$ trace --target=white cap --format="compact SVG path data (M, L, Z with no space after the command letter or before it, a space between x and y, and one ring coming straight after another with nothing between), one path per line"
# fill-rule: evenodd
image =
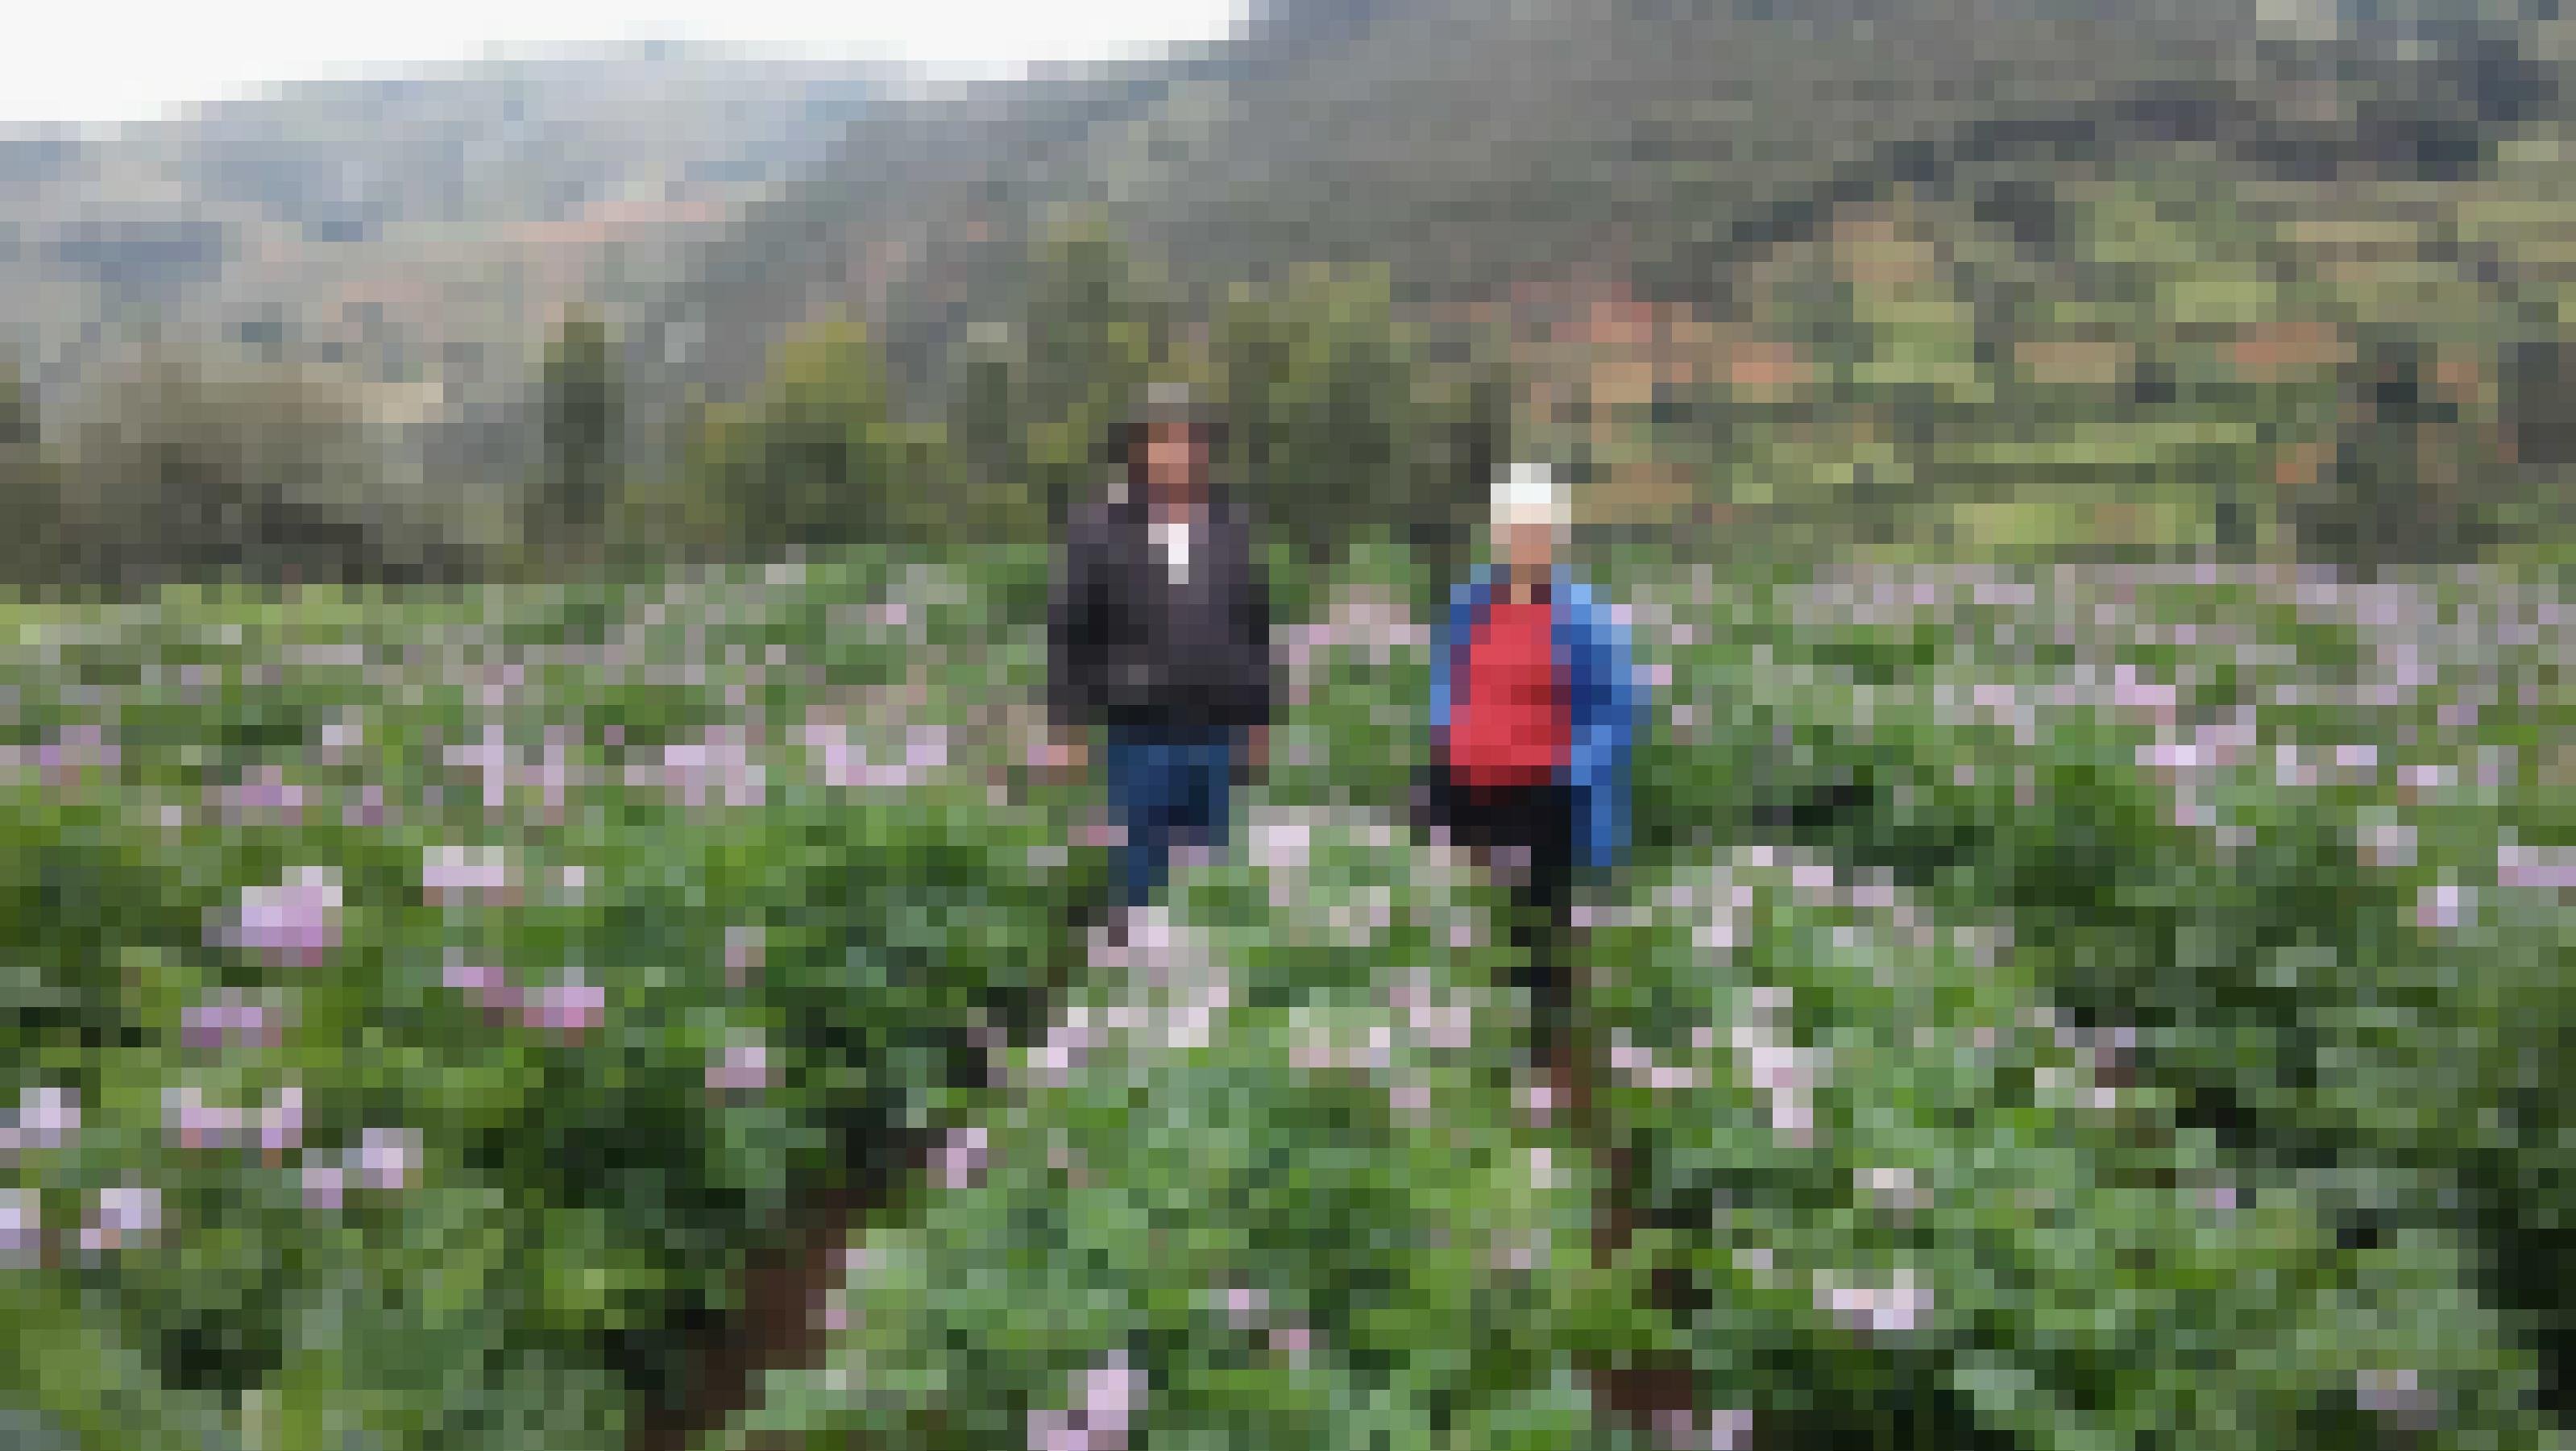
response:
M1540 524L1562 528L1567 522L1566 502L1562 489L1545 463L1515 463L1495 485L1493 497L1493 525L1498 532L1521 524Z

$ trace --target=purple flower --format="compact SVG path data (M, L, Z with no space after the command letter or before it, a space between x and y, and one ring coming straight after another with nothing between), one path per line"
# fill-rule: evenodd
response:
M858 784L867 768L863 753L856 750L848 738L845 728L820 706L811 711L800 729L801 745L809 755L816 757L819 774L825 786L831 789L847 789Z
M1929 1316L1933 1307L1929 1291L1917 1283L1911 1270L1900 1270L1893 1284L1879 1288L1838 1284L1821 1272L1817 1279L1817 1308L1831 1314L1843 1327L1878 1334L1908 1333Z
M336 763L363 743L365 734L364 718L356 709L348 709L323 725L320 734L320 750L325 759Z
M1274 1328L1269 1336L1272 1352L1284 1358L1294 1365L1302 1366L1310 1361L1313 1349L1313 1334L1306 1326L1290 1325Z
M741 988L759 972L765 960L765 937L763 929L757 924L742 924L727 929L724 944L724 967L725 979L729 987Z
M389 819L385 794L381 784L368 782L359 786L357 798L344 804L342 814L344 825L353 828L378 828L384 826Z
M1699 1075L1686 1065L1664 1065L1647 1048L1629 1041L1624 1031L1615 1034L1609 1050L1610 1066L1637 1087L1656 1092L1689 1090L1699 1086Z
M1100 1036L1090 1023L1086 1012L1078 1004L1065 1021L1054 1026L1045 1042L1031 1056L1029 1075L1034 1082L1060 1087L1068 1082L1071 1074L1086 1062L1091 1051L1100 1044Z
M509 751L501 725L496 721L486 721L480 741L469 744L451 745L444 753L445 762L452 769L469 772L480 778L486 811L498 812L505 806ZM497 705L494 686L486 685L484 691L486 709Z
M87 770L114 771L119 764L121 753L116 743L105 740L100 725L85 722L71 726L58 740L41 745L36 752L38 766L48 784L59 789L74 786L76 777Z
M2424 887L2417 896L2416 921L2419 929L2428 931L2457 929L2460 925L2462 909L2467 894L2465 889L2455 883L2443 882Z
M1864 1190L1887 1208L1901 1212L1919 1211L1928 1204L1928 1197L1920 1188L1912 1171L1902 1167L1881 1167L1864 1171L1860 1176Z
M989 1134L983 1125L969 1125L952 1133L940 1150L938 1164L939 1179L944 1188L954 1190L970 1188L979 1181L988 1162Z
M499 967L475 963L459 957L451 957L442 969L442 981L448 989L470 996L488 1012L505 1015L517 1012L521 1006L521 996L507 980L505 970Z
M1429 1084L1417 1080L1407 1079L1392 1083L1387 1087L1391 1108L1408 1121L1418 1124L1426 1120L1433 1106Z
M300 1187L303 1200L308 1208L317 1211L336 1211L342 1207L348 1182L346 1167L338 1162L317 1162L304 1163L300 1171Z
M1143 1373L1129 1365L1123 1352L1114 1352L1106 1362L1090 1371L1085 1377L1080 1405L1074 1424L1083 1432L1086 1451L1110 1451L1126 1444L1134 1414L1143 1397L1145 1389Z
M1299 818L1262 821L1254 829L1251 855L1255 863L1268 870L1296 874L1305 868L1311 847L1312 833L1310 823Z
M232 824L257 823L291 824L301 817L305 802L302 786L286 781L282 766L271 764L257 768L237 783L219 793L219 811Z
M504 897L512 887L507 854L500 847L436 846L424 852L423 889L434 903L479 897L488 900Z
M2439 790L2449 785L2454 773L2448 766L2431 763L2418 763L2400 768L2399 774L2401 785L2411 790L2422 792Z
M751 754L748 742L739 731L719 729L701 741L672 743L664 749L658 771L647 776L694 808L706 808L716 800L719 786L723 803L730 808L757 805L765 794L766 770Z
M1223 1297L1226 1314L1236 1329L1245 1330L1256 1328L1268 1311L1269 1303L1267 1293L1257 1287L1236 1286L1225 1290Z
M1543 1228L1521 1236L1507 1239L1495 1245L1488 1263L1491 1270L1527 1273L1545 1269L1550 1261L1551 1241Z
M1394 1044L1393 1029L1391 1023L1377 1022L1369 1025L1362 1048L1345 1059L1352 1066L1362 1066L1382 1072L1391 1066Z
M1767 1287L1776 1284L1778 1270L1776 1253L1770 1246L1754 1244L1737 1244L1732 1257L1739 1272Z
M1474 1016L1472 1004L1461 997L1445 1002L1432 1002L1426 997L1410 1014L1410 1030L1423 1046L1435 1052L1460 1052L1470 1047L1473 1036Z
M766 1043L756 1036L744 1036L728 1045L718 1061L709 1066L706 1076L707 1087L712 1093L757 1092L770 1085L770 1068Z
M1813 1146L1814 1132L1812 1107L1802 1095L1779 1093L1772 1096L1772 1126L1774 1134L1784 1143L1801 1148Z
M212 1149L228 1147L240 1139L246 1127L244 1114L237 1108L206 1104L200 1087L192 1084L166 1087L163 1093L164 1133L179 1147L187 1149Z
M2505 887L2540 891L2576 892L2576 850L2529 847L2507 841L2498 847L2497 870L2499 884Z
M2363 856L2368 865L2385 869L2403 869L2415 865L2416 834L2413 826L2400 822L2380 822L2367 827L2364 833Z
M218 944L265 957L280 964L316 968L340 945L341 885L337 871L323 865L300 868L277 886L246 888L240 897L236 919Z
M454 992L469 992L473 995L486 995L502 985L502 970L452 955L445 967L438 969L438 977Z
M92 1216L79 1233L82 1251L95 1254L156 1235L161 1226L161 1196L156 1188L130 1183L103 1188L95 1198Z
M1554 1092L1548 1084L1537 1082L1524 1082L1518 1089L1519 1106L1528 1124L1533 1128L1545 1129L1551 1120L1554 1106Z
M1655 1418L1656 1435L1661 1446L1668 1451L1732 1451L1750 1439L1753 1415L1748 1409L1711 1411L1704 1416L1691 1410L1668 1410L1659 1412Z
M366 1186L379 1192L398 1192L409 1182L421 1156L421 1141L417 1130L375 1127L362 1133L357 1154L357 1166Z
M28 1188L0 1188L0 1265L27 1266L39 1262L42 1252L41 1204L36 1191Z
M2356 1378L2356 1402L2366 1411L2419 1425L2429 1425L2436 1408L2436 1398L2423 1384L2418 1373L2411 1369L2365 1370Z
M577 968L563 979L536 992L522 1003L522 1022L529 1027L554 1032L569 1039L576 1038L597 1027L605 1018L605 989L585 981Z
M282 1086L276 1096L260 1115L258 1129L262 1151L271 1156L280 1156L299 1147L302 1141L303 1117L303 1096L300 1084L289 1083Z
M81 1115L77 1091L54 1085L31 1085L22 1092L15 1123L0 1128L0 1151L61 1149L80 1131Z
M226 989L210 994L206 1000L183 1011L181 1041L189 1048L201 1051L218 1051L238 1045L276 1046L282 1036L281 1016L240 990Z
M907 773L914 775L945 769L949 758L947 731L933 722L912 727L907 737L904 767Z

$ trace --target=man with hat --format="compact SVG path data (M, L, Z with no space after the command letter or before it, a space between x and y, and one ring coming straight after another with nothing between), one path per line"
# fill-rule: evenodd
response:
M1050 692L1053 764L1068 774L1088 765L1087 734L1099 732L1110 807L1125 833L1121 900L1131 909L1148 903L1164 883L1176 835L1222 849L1229 835L1231 790L1238 766L1263 765L1273 697L1271 600L1248 505L1232 490L1211 484L1208 464L1221 436L1216 421L1181 384L1155 386L1113 450L1120 473L1104 496L1086 502L1068 526L1050 609ZM1124 913L1108 922L1112 939L1124 938Z
M1567 953L1575 873L1613 867L1625 849L1630 748L1639 709L1624 629L1558 559L1571 525L1562 488L1544 464L1519 464L1495 485L1492 530L1495 559L1459 585L1432 652L1427 805L1434 825L1501 874L1512 888L1512 940L1525 972L1539 1060L1553 1070L1561 1068L1572 989Z

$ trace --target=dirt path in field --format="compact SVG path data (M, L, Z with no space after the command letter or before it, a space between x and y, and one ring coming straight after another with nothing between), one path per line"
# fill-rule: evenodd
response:
M647 1400L635 1409L628 1439L629 1451L689 1451L735 1416L754 1407L763 1377L772 1369L817 1365L827 1344L824 1312L828 1295L838 1284L842 1257L858 1224L888 1201L904 1180L928 1170L927 1141L911 1149L904 1167L872 1184L827 1188L808 1196L799 1220L776 1243L751 1258L737 1274L736 1310L718 1321L691 1358L696 1379L676 1412L657 1409Z
M1606 1268L1627 1248L1635 1228L1632 1164L1626 1149L1614 1145L1595 1112L1594 1089L1602 1083L1602 1059L1597 1044L1586 1041L1560 1053L1545 1077L1555 1106L1576 1139L1602 1171L1602 1188L1595 1208L1592 1250L1597 1267ZM1698 1422L1714 1408L1702 1405L1685 1356L1647 1362L1619 1364L1596 1358L1585 1366L1599 1411L1640 1433L1654 1437L1678 1415ZM1657 1307L1677 1311L1685 1287L1678 1278L1657 1277Z
M820 1194L785 1240L747 1264L738 1279L738 1310L725 1318L693 1357L696 1390L684 1398L680 1412L663 1414L644 1405L636 1410L628 1440L630 1451L688 1451L701 1438L749 1406L762 1376L771 1368L808 1362L821 1351L822 1308L840 1248L863 1212L859 1196L851 1190Z
M695 1388L676 1413L639 1407L629 1439L629 1451L694 1451L702 1439L753 1405L768 1370L817 1365L826 1349L825 1302L840 1280L842 1257L860 1223L929 1171L935 1136L924 1132L905 1150L905 1163L868 1181L811 1195L798 1222L740 1270L735 1312L718 1321L695 1356ZM1614 1144L1597 1116L1594 1091L1604 1080L1599 1044L1580 1041L1558 1055L1542 1078L1552 1097L1552 1115L1604 1172L1591 1247L1597 1264L1605 1266L1627 1247L1635 1227L1629 1155ZM1700 1422L1713 1408L1702 1405L1685 1359L1622 1365L1598 1360L1584 1366L1603 1414L1657 1439L1677 1416ZM1658 1278L1658 1306L1677 1311L1685 1288L1677 1278Z

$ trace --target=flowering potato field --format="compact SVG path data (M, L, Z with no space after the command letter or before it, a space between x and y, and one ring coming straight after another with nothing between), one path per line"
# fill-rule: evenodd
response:
M1364 558L1283 635L1287 711L1225 853L1190 866L1121 953L1062 927L1099 872L1094 790L1030 777L1041 560L995 557L937 568L872 560L550 592L19 610L0 634L0 891L0 1430L85 1447L609 1448L693 1401L691 1349L751 1255L816 1185L922 1174L852 1232L817 1364L773 1368L759 1402L702 1438L718 1447L2444 1446L2564 1446L2569 1142L2569 889L2576 886L2576 716L2561 599L2492 582L2355 590L2248 574L1899 571L1758 587L1626 558L1605 562L1647 685L1632 861L1581 904L1589 1102L1557 1103L1526 1074L1489 889L1406 821L1430 641L1399 560ZM1664 1365L1689 1393L1641 1405L1604 1367Z
M620 1446L638 1385L681 1387L680 1327L725 1296L733 1263L782 1221L796 1182L868 1172L851 1145L888 1145L948 1080L960 1028L1035 982L1050 961L1060 804L1004 792L1020 707L971 683L1025 673L978 590L850 565L648 589L340 608L197 601L119 613L62 608L17 624L6 689L14 727L0 782L8 1101L0 1149L0 1396L88 1446Z

